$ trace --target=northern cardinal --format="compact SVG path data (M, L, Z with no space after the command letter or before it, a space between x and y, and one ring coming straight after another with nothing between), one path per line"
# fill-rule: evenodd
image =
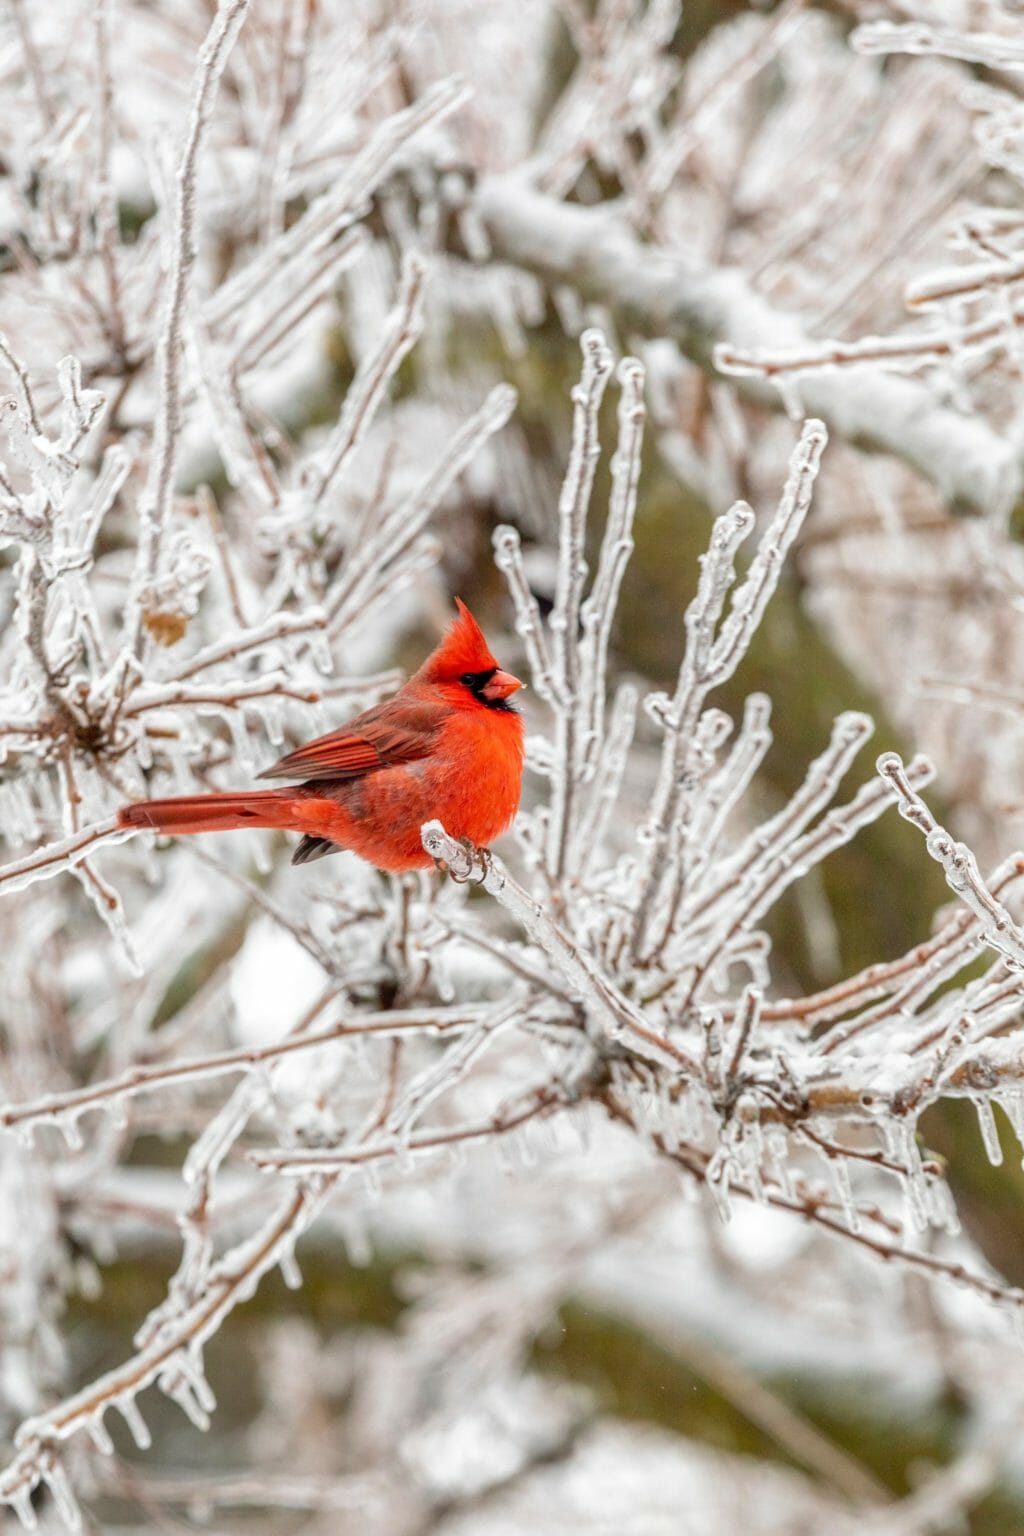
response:
M280 828L304 833L291 858L295 865L347 848L383 871L402 871L430 865L419 836L422 823L437 817L451 835L484 847L510 825L519 806L524 749L523 720L508 700L523 684L498 666L474 617L458 598L458 615L435 650L393 698L364 712L343 727L288 754L259 777L300 781L291 785L260 791L215 793L138 802L120 809L119 824L180 835L252 827Z

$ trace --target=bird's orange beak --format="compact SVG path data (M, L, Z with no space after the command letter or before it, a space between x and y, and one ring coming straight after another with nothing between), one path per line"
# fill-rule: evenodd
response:
M514 676L498 669L480 691L480 696L489 701L502 701L524 686L522 682Z

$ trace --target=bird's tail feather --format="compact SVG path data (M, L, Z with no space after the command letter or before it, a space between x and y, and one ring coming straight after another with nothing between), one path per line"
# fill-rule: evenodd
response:
M218 793L142 801L122 808L118 814L119 824L124 827L148 828L177 835L244 828L287 827L291 821L289 803L295 796L282 789L236 793Z

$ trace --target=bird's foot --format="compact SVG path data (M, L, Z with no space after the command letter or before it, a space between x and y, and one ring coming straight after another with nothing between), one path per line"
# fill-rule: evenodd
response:
M461 877L461 883L469 883L484 884L492 868L492 856L489 848L476 846L467 836L459 839L460 844L466 851L469 866Z

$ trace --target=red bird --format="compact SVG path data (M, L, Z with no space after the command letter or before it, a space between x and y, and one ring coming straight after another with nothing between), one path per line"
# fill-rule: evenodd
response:
M524 751L523 722L508 700L523 684L498 666L474 617L457 598L458 615L434 652L393 698L362 713L347 725L288 754L260 776L300 782L262 791L215 793L139 802L120 809L119 824L180 835L252 827L279 828L303 833L291 863L302 864L342 849L351 850L381 870L400 871L429 866L431 860L421 845L420 827L437 817L451 835L485 847L511 824L519 806Z

